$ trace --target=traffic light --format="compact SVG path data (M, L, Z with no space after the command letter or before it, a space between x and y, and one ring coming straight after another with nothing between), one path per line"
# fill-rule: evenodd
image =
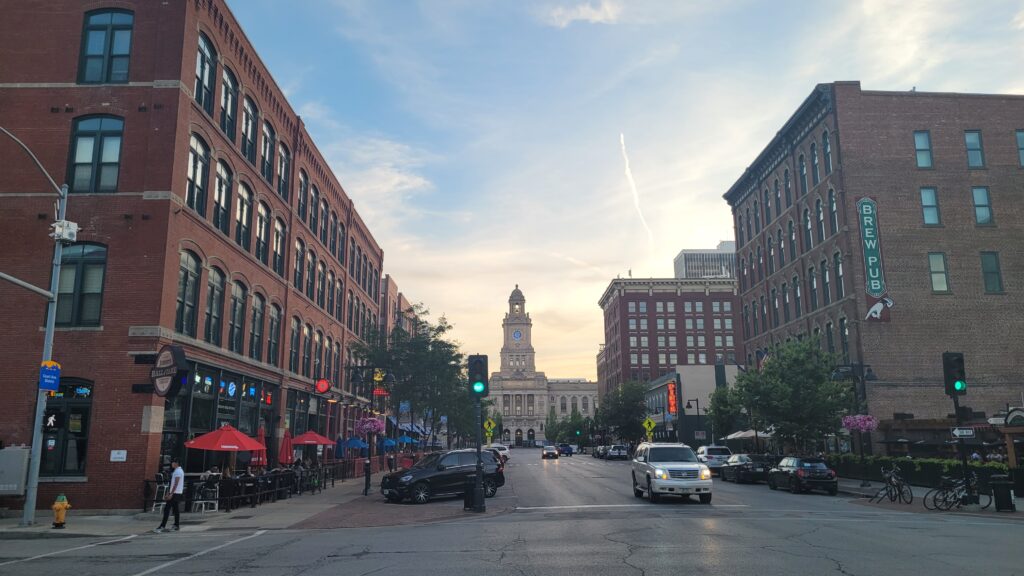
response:
M468 376L469 390L472 395L479 397L484 397L489 395L488 373L488 357L485 355L470 355L468 358Z
M950 396L959 395L965 395L967 391L967 382L965 373L964 354L957 352L944 352L942 356L944 377L945 393Z
M580 436L581 432L578 428L576 431L575 429L575 434L576 436Z

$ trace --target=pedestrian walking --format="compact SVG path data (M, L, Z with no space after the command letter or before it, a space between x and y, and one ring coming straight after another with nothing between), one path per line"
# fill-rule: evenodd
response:
M184 482L185 478L184 473L177 458L173 458L171 462L172 470L170 486L164 498L165 502L163 512L163 516L161 524L153 531L159 533L165 531L170 512L173 508L174 516L174 522L172 530L176 531L179 530L180 515L179 503L184 492Z

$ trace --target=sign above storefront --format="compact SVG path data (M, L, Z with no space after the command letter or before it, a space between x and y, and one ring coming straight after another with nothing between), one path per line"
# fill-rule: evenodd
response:
M667 390L668 412L669 415L674 415L678 413L678 407L676 381L670 380L667 384Z
M181 387L188 382L188 363L184 351L180 346L166 345L157 354L154 367L149 374L157 395L163 397L173 397L177 395Z
M320 394L324 394L328 392L330 388L330 382L326 379L318 379L315 384L315 389L316 393Z

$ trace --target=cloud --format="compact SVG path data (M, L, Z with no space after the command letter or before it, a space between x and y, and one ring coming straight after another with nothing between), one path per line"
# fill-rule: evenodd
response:
M624 172L631 192L633 203L642 225L646 231L650 242L653 243L653 235L650 228L647 223L640 206L640 199L630 166L625 143L624 134L620 132L620 141L621 151L624 162Z
M540 19L544 24L564 29L574 22L584 22L594 24L613 24L618 21L623 10L621 5L610 0L602 0L597 3L582 3L569 6L557 6L546 9L540 13Z

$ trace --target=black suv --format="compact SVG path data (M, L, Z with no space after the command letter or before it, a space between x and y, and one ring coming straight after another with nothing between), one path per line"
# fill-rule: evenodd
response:
M815 489L821 489L827 491L831 495L837 495L838 481L836 473L830 469L822 458L814 457L803 458L797 457L785 457L773 468L769 471L767 481L769 489L787 488L794 494Z
M465 492L466 479L475 476L476 466L476 449L432 453L425 456L408 469L388 474L381 480L381 492L389 501L399 502L407 498L417 504L425 503L435 496L444 495L459 495ZM496 460L493 454L485 450L481 455L483 466L483 489L486 497L494 496L498 488L504 485L503 465Z

